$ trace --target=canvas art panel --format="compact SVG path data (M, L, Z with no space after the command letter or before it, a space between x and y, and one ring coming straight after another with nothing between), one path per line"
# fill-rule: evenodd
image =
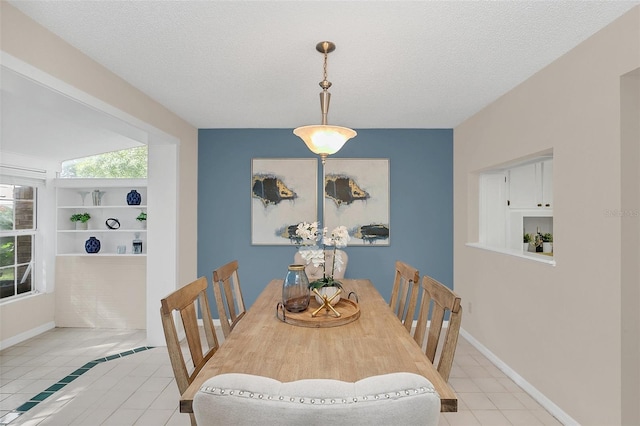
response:
M304 159L256 158L252 160L251 193L251 236L253 245L290 245L295 243L290 237L291 227L295 227L299 222L316 220L317 212L317 186L318 179L316 158Z
M351 237L350 245L372 246L389 245L390 231L389 204L390 197L389 168L389 159L348 159L328 158L324 170L324 180L323 225L330 230L340 225L346 226Z

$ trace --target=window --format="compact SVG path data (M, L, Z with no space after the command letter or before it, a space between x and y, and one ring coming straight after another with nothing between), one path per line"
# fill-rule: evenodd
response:
M34 247L36 228L36 188L31 186L6 184L0 184L0 299L5 300L19 295L31 293L33 289Z
M60 178L147 178L147 170L148 150L146 145L142 146L118 151L110 152L88 157L70 160L63 162Z

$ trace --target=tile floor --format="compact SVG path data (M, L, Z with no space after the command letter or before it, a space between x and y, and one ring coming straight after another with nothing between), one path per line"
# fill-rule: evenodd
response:
M0 352L0 425L154 425L190 425L189 415L178 413L177 407L179 398L166 348L162 347L150 348L146 346L144 330L126 331L68 328L57 328ZM461 337L459 342L450 381L459 398L459 412L442 414L440 425L560 425L558 421Z

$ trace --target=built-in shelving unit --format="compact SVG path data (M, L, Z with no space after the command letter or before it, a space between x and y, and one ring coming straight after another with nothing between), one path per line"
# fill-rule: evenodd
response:
M146 222L142 223L135 218L142 212L146 212L147 184L146 179L56 179L57 243L57 256L146 256ZM70 220L71 214L88 212L91 216L87 230L76 230L75 223ZM96 237L101 242L101 248L99 252L90 254L85 251L85 243L91 236ZM132 190L136 190L141 196L141 205L127 205L127 194ZM142 241L142 254L133 254L132 244L136 236ZM117 219L120 224L117 229L110 229L105 222L111 218ZM102 195L99 205L94 204L92 194L95 190L100 191ZM125 254L118 253L118 246L125 246Z
M536 247L530 244L525 246L522 239L525 233L535 236L536 233L545 234L553 234L553 158L551 153L521 161L515 162L484 171L479 176L479 229L478 242L467 244L470 246L530 259L555 265L552 249L546 253L536 253Z

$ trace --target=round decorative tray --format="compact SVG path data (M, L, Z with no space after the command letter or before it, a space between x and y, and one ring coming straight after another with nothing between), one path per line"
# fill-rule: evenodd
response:
M334 307L342 316L336 317L334 313L330 311L322 310L314 317L310 314L320 307L312 296L307 310L296 313L286 311L281 303L278 304L276 315L278 319L286 323L302 327L319 328L326 328L344 325L354 321L360 317L360 310L357 303L349 299L342 298Z

